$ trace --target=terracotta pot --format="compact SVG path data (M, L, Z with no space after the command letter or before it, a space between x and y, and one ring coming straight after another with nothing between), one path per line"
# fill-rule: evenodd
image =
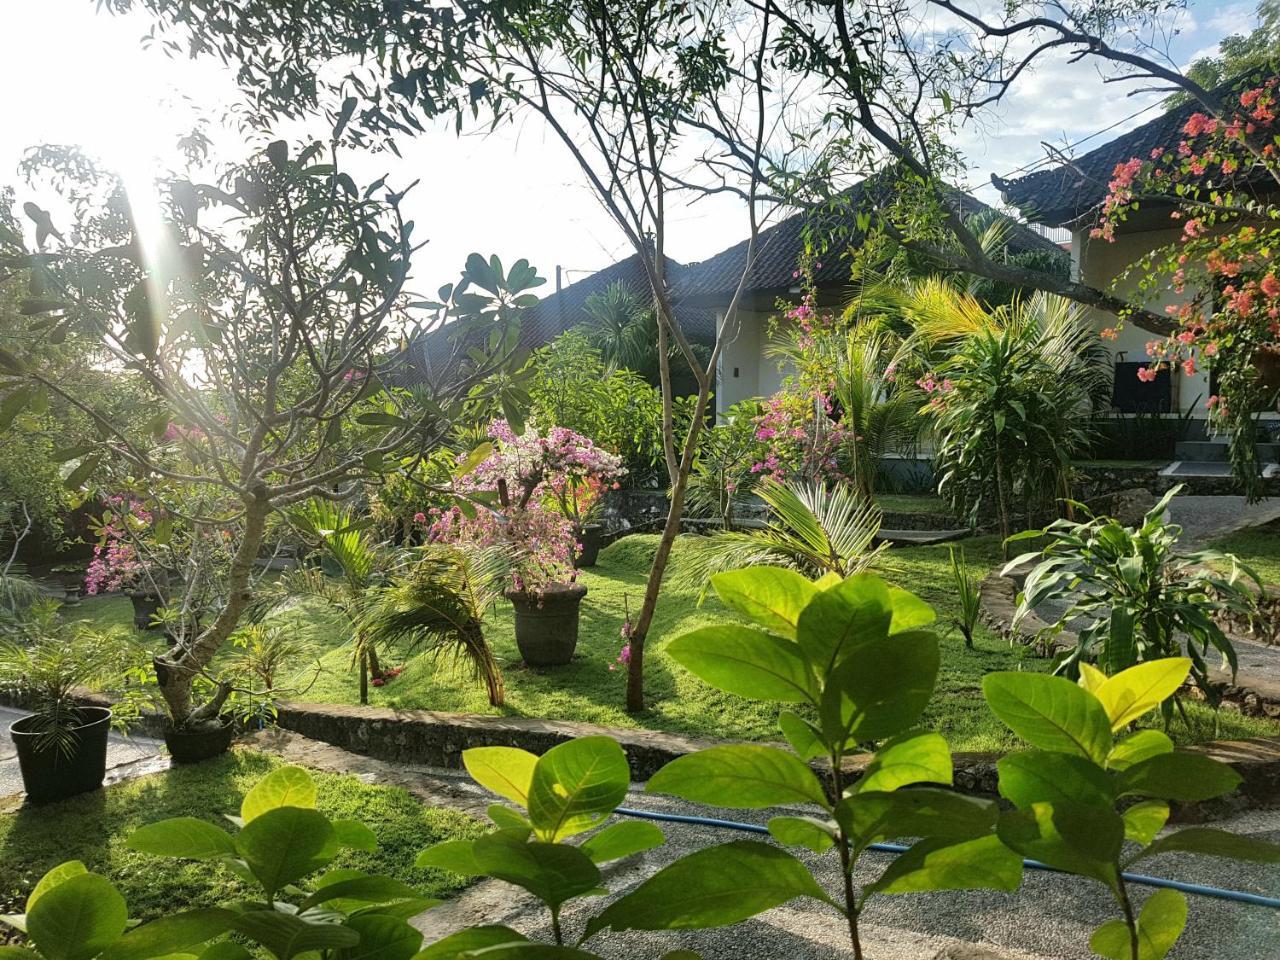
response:
M517 645L526 664L536 667L565 665L570 662L576 647L578 636L580 604L587 591L585 586L578 584L554 584L537 593L508 589L505 594L512 604L515 612L515 631Z
M16 749L25 792L29 801L36 804L49 803L100 788L105 777L107 748L112 712L108 708L88 706L79 709L81 724L71 729L72 743L69 751L61 750L38 729L39 718L30 716L21 718L9 726L10 734Z

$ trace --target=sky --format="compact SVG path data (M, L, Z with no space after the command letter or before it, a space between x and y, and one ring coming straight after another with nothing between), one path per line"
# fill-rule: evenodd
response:
M0 33L9 40L0 61L0 88L6 91L0 146L0 182L17 185L19 201L33 193L21 181L17 166L26 148L41 143L79 144L136 185L177 162L174 141L190 130L198 114L216 114L239 96L231 72L214 59L175 59L140 42L152 22L142 11L118 17L97 10L96 0L0 0ZM401 146L403 158L382 154L352 157L348 166L359 183L388 173L390 185L422 180L404 203L404 213L416 223L416 238L429 242L414 260L414 288L428 291L455 278L469 252L496 253L507 263L524 256L549 279L559 264L568 283L630 254L627 242L584 184L567 150L536 121L529 120L487 136L456 137L451 130L433 130ZM1018 85L993 122L982 129L961 130L957 139L971 163L968 183L982 200L998 202L989 174L1006 175L1044 158L1043 140L1059 146L1075 143L1119 122L1114 128L1079 145L1081 153L1154 116L1155 95L1127 97L1113 85L1103 84L1097 65L1047 62ZM667 254L685 262L701 261L745 236L745 214L739 202L720 196L669 212ZM1170 55L1180 64L1214 51L1221 38L1252 27L1255 0L1192 0L1189 10L1170 26Z

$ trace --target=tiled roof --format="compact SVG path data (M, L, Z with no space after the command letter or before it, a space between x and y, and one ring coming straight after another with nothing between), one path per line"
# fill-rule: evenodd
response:
M744 288L749 291L784 291L795 284L794 272L805 249L805 227L814 221L810 213L800 212L761 231L757 238L755 256ZM709 259L689 266L675 285L676 295L686 298L730 296L737 289L746 261L748 241L744 240ZM830 228L843 230L842 246L857 244L862 234L855 223L859 209L865 202L865 182L851 188L848 208ZM1062 254L1061 247L1023 225L1015 225L1008 242L1009 249L1015 252L1040 251ZM849 264L839 256L832 255L821 260L821 269L815 270L815 279L819 287L838 287L849 282ZM994 213L994 209L974 198L956 191L965 215Z
M1018 208L1030 220L1052 226L1066 225L1091 211L1103 201L1116 166L1134 157L1147 158L1157 147L1172 148L1183 138L1182 129L1191 115L1205 108L1193 101L1171 109L1109 142L1060 166L1038 171L1020 178L1005 180L993 175L992 180L1008 203ZM1232 80L1211 91L1215 96L1224 98L1239 88L1243 80Z

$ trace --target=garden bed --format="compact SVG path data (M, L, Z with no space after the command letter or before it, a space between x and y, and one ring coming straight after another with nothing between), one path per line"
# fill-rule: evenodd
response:
M54 865L73 858L112 880L124 895L134 918L149 919L190 907L220 905L243 893L241 882L227 868L206 862L164 861L125 848L126 837L142 825L170 817L193 816L226 827L225 814L238 812L242 795L281 761L256 752L237 750L215 760L134 779L60 803L38 808L21 808L0 816L0 912L22 912L21 904L39 878ZM351 776L316 772L320 810L335 818L357 818L372 828L381 845L376 853L343 852L333 866L388 874L409 883L431 898L451 893L465 885L457 876L413 866L417 852L438 841L478 835L480 823L456 811L424 807L404 789L369 785Z

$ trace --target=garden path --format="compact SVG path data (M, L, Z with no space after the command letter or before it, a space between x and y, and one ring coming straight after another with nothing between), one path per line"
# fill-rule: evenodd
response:
M1184 551L1204 548L1211 541L1247 527L1264 524L1280 517L1280 498L1273 498L1249 505L1243 496L1180 496L1174 498L1169 507L1170 519L1184 528L1181 544Z
M130 777L151 773L167 768L169 757L162 755L163 741L141 736L127 738L113 732L109 737L107 761L107 783ZM7 733L10 724L29 713L24 711L0 706L0 724L6 732L0 739L0 798L10 798L20 801L23 788L16 751Z

